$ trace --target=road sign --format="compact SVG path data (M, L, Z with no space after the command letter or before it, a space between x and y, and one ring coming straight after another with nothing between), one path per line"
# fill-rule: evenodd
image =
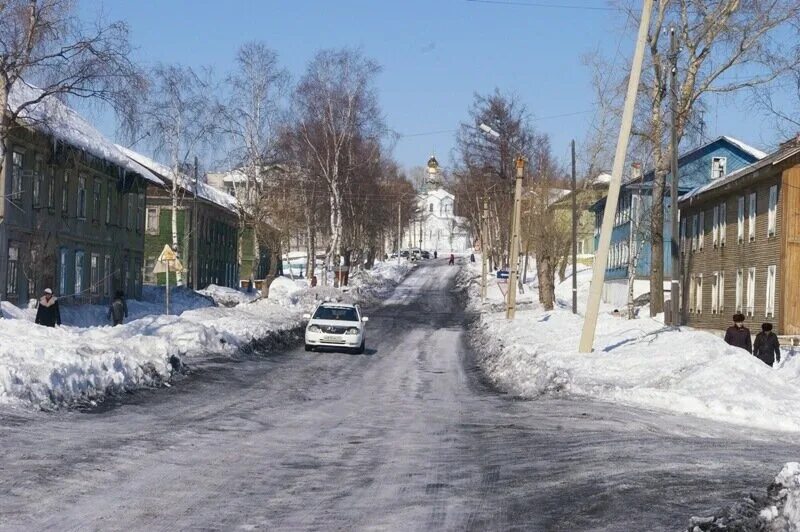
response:
M499 279L508 279L509 277L509 272L510 271L502 269L504 270L498 270L496 273L496 278Z
M161 253L157 260L158 262L175 261L177 258L177 256L172 248L167 244L165 244L164 248Z
M153 269L153 273L157 274L160 273L166 273L167 271L178 272L183 271L183 265L178 259L175 253L168 244L165 246L157 260Z

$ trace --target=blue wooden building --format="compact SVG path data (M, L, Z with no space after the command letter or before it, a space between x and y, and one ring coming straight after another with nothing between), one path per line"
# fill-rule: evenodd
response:
M649 214L651 210L654 170L650 169L644 173L636 172L626 178L621 189L614 225L603 293L604 301L621 308L626 305L628 294L629 265L635 261L634 298L650 291L649 281L652 251ZM708 143L681 154L678 163L680 174L678 194L682 195L699 186L738 170L766 156L763 152L731 137L723 136ZM668 250L671 234L669 185L664 203L664 225L663 234ZM595 239L597 244L606 202L605 196L591 207L595 215ZM666 291L671 280L671 257L667 250L664 257L663 271ZM667 180L668 186L672 176L668 176Z

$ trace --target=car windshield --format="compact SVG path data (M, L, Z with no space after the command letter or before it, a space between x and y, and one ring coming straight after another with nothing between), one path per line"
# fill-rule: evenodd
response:
M354 308L348 307L319 307L313 317L314 319L329 320L352 321L358 321L357 313Z

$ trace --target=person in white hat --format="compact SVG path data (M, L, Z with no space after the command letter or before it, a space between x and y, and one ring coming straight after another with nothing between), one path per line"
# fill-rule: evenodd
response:
M53 292L50 288L46 288L43 295L39 301L35 322L37 324L49 327L54 327L61 324L60 312L59 308L58 299L53 296Z

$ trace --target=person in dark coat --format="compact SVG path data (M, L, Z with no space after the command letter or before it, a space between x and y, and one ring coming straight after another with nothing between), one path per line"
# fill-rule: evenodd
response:
M451 253L449 259L449 265L454 265L455 261L455 257L454 254Z
M438 258L438 253L435 249L434 254L434 259Z
M778 337L772 330L773 328L771 323L763 323L761 327L762 331L756 336L753 348L753 354L767 365L771 366L776 362L780 362L780 346Z
M109 306L108 317L112 322L114 327L123 323L123 319L128 317L128 311L126 302L124 298L124 293L121 291L117 291L115 297Z
M53 296L53 291L49 288L44 289L44 295L40 298L34 323L48 327L54 327L57 325L61 325L60 313L58 299Z
M744 322L745 318L743 314L738 313L733 316L734 325L728 328L725 335L725 342L731 345L745 350L749 353L752 353L752 343L750 330L744 326Z

